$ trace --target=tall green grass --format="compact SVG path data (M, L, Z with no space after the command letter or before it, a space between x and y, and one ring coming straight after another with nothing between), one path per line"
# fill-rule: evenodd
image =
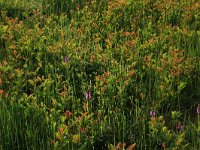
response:
M200 98L200 81L199 24L199 3L195 1L180 1L152 0L102 1L98 0L86 1L43 0L39 1L4 1L0 2L1 17L0 32L0 149L7 149L93 149L97 150L130 149L192 149L196 150L200 147L199 136L200 119L197 110Z

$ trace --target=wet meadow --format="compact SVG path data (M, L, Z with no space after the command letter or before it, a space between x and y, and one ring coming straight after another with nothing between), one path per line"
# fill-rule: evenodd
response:
M0 150L48 150L52 149L59 150L193 150L198 150L200 146L200 2L195 0L62 0L0 0Z

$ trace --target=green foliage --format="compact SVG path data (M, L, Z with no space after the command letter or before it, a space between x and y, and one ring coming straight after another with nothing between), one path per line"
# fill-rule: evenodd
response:
M194 111L200 102L200 55L199 6L198 2L193 1L143 0L115 0L111 1L93 0L88 1L76 0L59 0L11 1L1 0L0 5L0 149L93 149L98 150L103 149L125 149L129 150L136 149L196 149L199 145L199 114Z

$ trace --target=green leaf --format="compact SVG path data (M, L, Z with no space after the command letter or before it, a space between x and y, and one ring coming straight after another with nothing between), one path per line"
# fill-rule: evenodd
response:
M32 85L34 86L35 85L33 80L29 79L28 82Z
M171 112L172 116L172 119L176 120L181 116L181 112L179 111L173 111Z
M64 123L66 119L66 117L65 116L61 116L60 118L62 123Z
M184 139L185 132L179 136L178 137L176 141L176 145L180 145Z
M108 144L108 150L114 150L114 146L112 144Z
M178 93L179 93L184 89L187 84L186 82L181 82L178 87Z
M72 136L72 140L74 144L75 142L75 144L79 142L80 140L80 135L78 134L76 134Z
M6 26L3 26L3 32L6 32L8 28L7 24Z

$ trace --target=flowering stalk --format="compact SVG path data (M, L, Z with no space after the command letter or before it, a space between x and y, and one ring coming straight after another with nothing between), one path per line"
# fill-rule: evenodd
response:
M91 93L90 91L86 91L85 98L86 96L86 100L88 100L92 98Z
M154 117L155 115L155 113L152 109L150 112L150 117Z
M64 63L69 63L69 57L66 56L64 60L66 62Z

